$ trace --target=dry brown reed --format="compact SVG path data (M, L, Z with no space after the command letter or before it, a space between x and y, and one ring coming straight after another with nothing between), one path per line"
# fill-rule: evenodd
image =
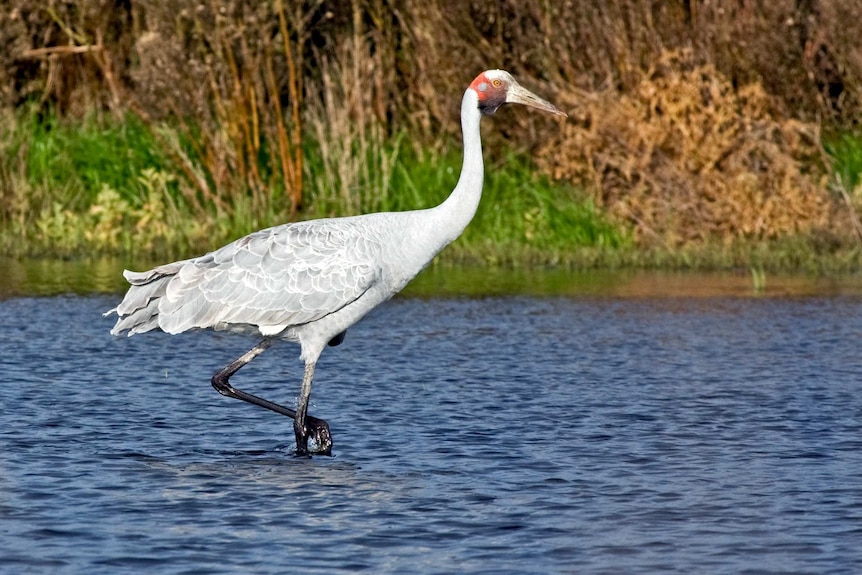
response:
M274 108L266 113L277 120L273 89L278 90L285 120L294 121L303 93L303 80L317 76L321 57L331 56L333 48L357 33L364 36L375 59L385 64L372 77L377 92L371 111L383 120L395 115L417 127L452 129L456 119L450 102L479 69L502 66L529 80L585 89L627 92L639 84L642 77L667 50L691 49L699 61L710 63L736 86L760 83L798 119L811 120L819 114L825 121L848 125L861 120L862 49L857 41L862 31L862 6L855 0L725 2L621 0L487 2L451 0L276 0L267 1L117 0L61 1L10 0L0 16L0 93L9 105L35 96L72 113L95 107L125 107L130 93L140 100L146 111L157 119L170 107L184 114L219 114L204 98L217 95L226 109L250 112L256 100ZM171 99L145 97L153 91Z
M314 81L313 90L318 96L307 101L306 115L322 168L316 170L317 178L309 181L314 199L315 209L319 215L348 214L379 210L386 202L397 157L397 147L387 146L388 140L386 126L374 111L379 89L374 80L383 64L371 50L368 40L361 32L361 26L357 25L355 34L340 41L329 54L318 57L320 77Z
M128 32L132 29L129 11L111 9L114 3L104 1L76 2L9 0L0 12L0 95L7 105L14 106L29 100L51 105L64 114L81 115L94 110L107 109L118 115L122 113L125 103L122 97L125 86L123 77L134 36Z
M134 47L141 63L130 74L138 89L128 97L135 110L156 127L162 141L194 184L194 193L187 193L187 199L194 209L204 212L212 203L223 211L229 209L233 194L247 193L254 211L268 211L279 199L291 214L302 205L303 172L301 103L302 83L302 44L307 20L303 6L280 1L261 3L214 3L191 5L178 1L173 10L160 2L143 2L147 31L139 36Z
M821 177L825 174L816 126L790 119L780 120L772 108L773 103L758 83L737 88L711 65L696 62L690 51L667 53L629 94L608 93L573 104L578 111L557 136L548 142L540 157L541 164L557 178L566 179L594 191L597 204L634 226L642 242L665 244L674 247L695 241L723 238L771 239L828 228L831 202Z

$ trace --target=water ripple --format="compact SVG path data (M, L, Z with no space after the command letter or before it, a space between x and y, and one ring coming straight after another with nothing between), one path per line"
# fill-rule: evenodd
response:
M736 573L854 573L862 571L862 354L862 301L855 297L746 299L718 298L679 299L525 298L394 300L350 332L345 345L325 353L318 367L312 412L329 420L335 437L334 457L294 458L291 421L217 395L208 384L209 374L254 343L241 337L208 333L111 338L98 313L113 303L105 297L50 297L0 300L0 369L7 381L0 418L0 572L111 573L150 570L165 573L301 572L306 573L619 573L623 572ZM292 403L301 374L296 347L275 346L236 376L237 385L281 403Z

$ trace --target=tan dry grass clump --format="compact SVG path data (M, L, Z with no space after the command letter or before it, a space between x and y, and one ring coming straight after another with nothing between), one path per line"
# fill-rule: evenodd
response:
M770 99L758 83L736 88L710 64L696 63L689 51L666 53L629 94L608 93L578 99L575 116L540 152L542 167L556 178L569 180L594 192L597 203L614 216L633 223L640 243L662 243L672 247L705 240L736 238L769 239L825 227L829 222L830 204L824 181L816 126L778 117Z

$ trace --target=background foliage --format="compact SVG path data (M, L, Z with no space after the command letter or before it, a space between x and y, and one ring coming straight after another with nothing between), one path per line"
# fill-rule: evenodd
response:
M862 6L855 0L700 1L596 0L569 1L351 0L192 1L172 0L7 0L0 16L0 99L3 105L0 151L0 216L6 245L36 245L71 254L82 250L192 252L258 227L303 217L419 207L439 200L457 176L458 102L465 86L483 68L502 67L571 114L566 124L539 114L503 109L485 131L489 158L509 160L495 164L501 194L483 204L475 230L461 242L475 257L496 262L515 251L546 254L538 260L557 263L577 247L696 250L704 246L805 239L816 250L856 249L862 233L856 214L862 200L858 179L862 106Z

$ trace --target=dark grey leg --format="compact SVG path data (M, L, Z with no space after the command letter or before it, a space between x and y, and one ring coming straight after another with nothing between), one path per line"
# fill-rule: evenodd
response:
M307 414L308 403L310 398L312 380L315 367L315 362L308 362L305 367L301 390L299 399L297 412L294 418L294 428L296 439L298 453L307 452L308 437L311 425L311 419Z
M331 455L332 439L328 423L324 420L307 415L307 406L310 393L311 378L314 370L314 363L310 367L306 365L298 411L289 408L235 388L229 382L229 378L233 376L236 372L270 347L272 341L267 339L262 342L215 374L212 379L212 385L222 395L245 401L294 419L294 428L297 441L297 455L308 455L308 436L312 437L317 445L316 453Z

